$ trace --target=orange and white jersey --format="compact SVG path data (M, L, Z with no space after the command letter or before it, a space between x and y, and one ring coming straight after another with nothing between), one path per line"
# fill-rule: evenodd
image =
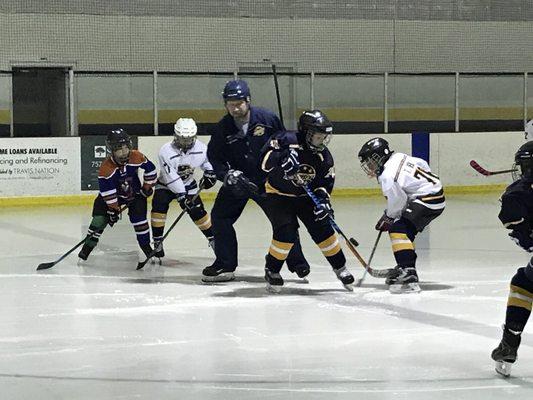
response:
M392 218L399 218L410 201L419 201L425 206L434 209L441 209L445 207L444 201L433 204L428 204L424 199L430 199L434 196L442 196L442 183L437 176L431 173L431 169L426 161L422 159L395 152L391 156L387 161L384 166L383 172L379 175L378 180L381 186L384 195L387 199L387 206L386 215Z

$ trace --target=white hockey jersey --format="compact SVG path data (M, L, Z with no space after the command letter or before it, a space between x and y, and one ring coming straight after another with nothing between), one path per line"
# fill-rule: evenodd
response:
M172 142L167 143L160 148L159 155L159 161L160 171L156 188L163 186L175 193L197 194L198 190L198 186L194 178L194 171L199 166L203 171L214 170L207 157L207 146L197 138L192 148L185 152L175 147Z
M380 184L384 195L387 199L387 206L386 215L392 218L399 218L406 207L408 202L421 198L428 195L435 194L442 190L442 185L438 177L431 173L430 167L425 160L400 153L394 152L384 165L384 169L377 179ZM445 207L445 202L439 204L431 207L440 209Z

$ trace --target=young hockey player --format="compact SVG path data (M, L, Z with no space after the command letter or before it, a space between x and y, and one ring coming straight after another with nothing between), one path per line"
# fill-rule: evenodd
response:
M213 166L218 179L225 182L218 193L211 212L215 242L215 250L216 258L212 265L204 268L202 280L206 282L234 280L234 272L238 265L237 237L233 226L243 211L250 198L262 208L263 198L259 194L264 192L265 173L260 169L259 162L261 150L273 134L284 129L278 117L271 111L251 105L250 90L245 80L233 80L226 83L222 95L227 114L217 123L208 146L208 158ZM305 277L309 272L309 265L305 259L298 239L293 249L287 258L287 266L300 277Z
M152 250L150 243L150 233L147 218L147 199L153 192L152 187L156 180L157 173L154 164L145 157L140 151L132 149L132 141L128 134L121 128L110 132L106 139L106 145L109 155L101 165L98 173L99 193L94 202L91 221L86 240L78 256L82 260L86 260L91 252L97 244L102 233L107 225L112 226L119 220L121 206L127 206L129 219L134 227L139 245L145 255L151 254ZM138 172L139 168L144 170L143 184L139 181Z
M426 161L390 150L387 140L378 137L367 141L362 147L358 154L362 169L372 178L376 177L387 200L387 207L383 215L376 224L375 229L381 231L388 231L392 244L392 248L397 265L386 281L392 293L419 292L418 277L415 264L417 256L413 242L417 233L421 232L430 222L441 214L445 207L445 199L441 182L437 176L432 173Z
M268 290L279 292L284 282L280 274L281 267L297 238L298 219L304 224L313 239L331 265L338 278L350 291L354 278L345 267L346 260L335 233L329 221L333 214L330 202L330 196L334 183L334 164L332 156L327 147L333 131L332 124L320 110L304 111L299 119L297 132L279 132L265 145L261 164L263 171L267 172L266 193L264 208L272 224L273 230L273 238L266 258L265 275ZM308 195L304 186L313 192L320 201L316 205Z
M519 246L529 253L533 252L533 141L529 141L520 147L515 155L515 162L521 173L521 178L510 185L506 190L501 199L501 210L498 216L505 228L510 229L509 237ZM496 363L496 371L504 376L509 377L511 370L511 365L517 360L517 351L521 341L521 335L530 315L533 302L533 257L526 266L519 268L511 280L502 340L496 349L492 353L492 358Z
M157 251L155 256L160 258L165 256L162 242L167 212L172 201L177 200L181 208L187 212L191 219L197 226L208 240L211 247L214 241L211 225L210 215L206 211L200 196L195 196L198 192L198 185L193 175L196 167L200 167L204 172L200 183L201 189L210 189L216 182L216 176L206 154L207 146L197 138L197 127L195 121L190 118L179 118L174 127L174 140L162 146L159 152L160 173L152 201L151 222L154 247Z

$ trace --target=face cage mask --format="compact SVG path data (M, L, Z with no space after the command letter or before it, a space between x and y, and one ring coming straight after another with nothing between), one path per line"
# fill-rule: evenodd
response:
M127 144L121 144L117 146L115 146L112 150L112 157L115 162L120 165L122 165L126 164L129 159L131 148L132 147Z
M326 148L329 143L331 139L331 133L327 133L316 131L308 130L306 137L306 141L310 149L318 152L322 151Z
M380 156L375 153L370 156L370 157L363 161L361 161L361 167L364 172L370 177L376 177L378 174L382 166L382 162L381 162L384 157Z
M194 146L196 139L196 135L189 137L174 135L174 144L176 148L183 150L181 151L186 151L190 149Z

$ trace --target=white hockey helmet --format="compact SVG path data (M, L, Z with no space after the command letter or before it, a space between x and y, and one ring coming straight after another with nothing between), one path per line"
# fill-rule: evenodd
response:
M525 126L525 139L529 141L529 140L533 140L533 119L532 119L528 121Z
M174 140L173 142L176 147L184 151L186 151L193 147L196 139L197 131L197 126L195 122L192 118L179 118L176 122L174 126Z

